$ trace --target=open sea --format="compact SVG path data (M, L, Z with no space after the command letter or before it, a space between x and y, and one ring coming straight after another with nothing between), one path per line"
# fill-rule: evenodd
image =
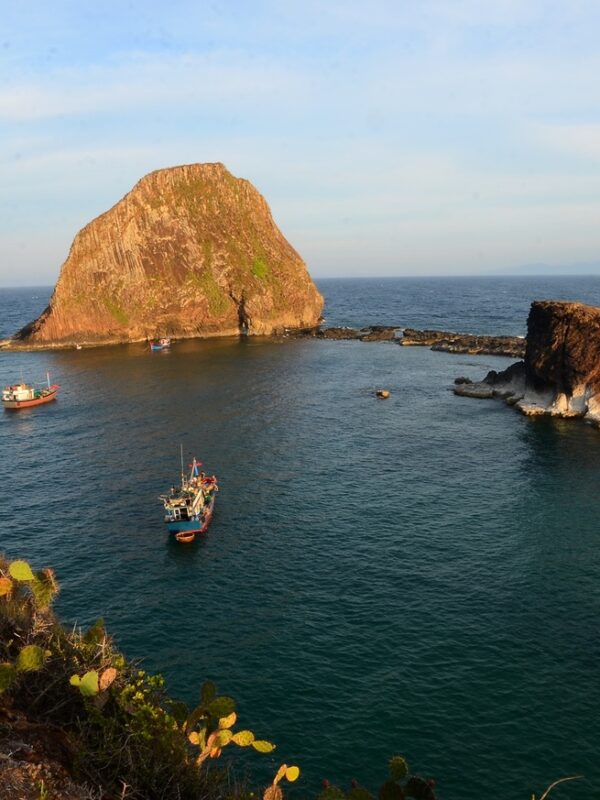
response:
M441 800L526 800L559 777L582 773L586 779L557 788L551 798L577 800L600 797L600 432L580 422L525 418L501 403L454 397L450 388L456 375L479 376L512 363L507 358L447 354L392 344L283 339L177 341L170 352L152 354L141 345L58 352L0 354L0 382L43 381L47 371L62 388L57 403L0 416L0 547L7 555L54 567L63 588L56 606L65 623L87 625L102 615L124 653L166 676L171 692L194 703L200 683L209 677L237 700L240 724L279 745L274 754L242 759L243 766L265 783L282 761L302 767L297 796L315 795L323 778L346 785L354 777L373 789L385 778L389 756L403 753L414 770L436 778ZM321 280L327 325L393 324L483 333L524 334L529 303L536 298L573 299L600 305L600 277L551 278L498 278ZM168 542L158 495L178 479L180 442L221 480L215 518L207 536L187 547ZM44 309L50 289L0 289L0 337L9 335ZM392 397L383 403L372 396L375 387L390 388Z

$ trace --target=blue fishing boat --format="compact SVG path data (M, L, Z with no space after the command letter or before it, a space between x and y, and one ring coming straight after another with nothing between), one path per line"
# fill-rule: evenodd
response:
M216 476L208 476L199 468L203 465L193 457L189 475L184 473L182 456L181 473L181 487L172 486L169 493L159 496L164 505L165 513L164 521L168 526L169 532L180 542L192 542L197 534L205 534L212 520L216 495L218 488Z
M152 340L149 342L150 350L155 351L164 350L170 348L171 344L171 338L162 338L158 340Z

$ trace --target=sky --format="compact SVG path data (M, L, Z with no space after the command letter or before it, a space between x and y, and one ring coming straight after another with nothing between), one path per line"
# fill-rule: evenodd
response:
M600 3L581 0L489 0L252 1L186 0L85 0L18 3L0 0L0 286L53 284L78 229L119 200L147 171L183 163L221 161L235 174L251 181L265 196L282 231L304 258L314 277L488 273L542 264L550 268L600 264Z

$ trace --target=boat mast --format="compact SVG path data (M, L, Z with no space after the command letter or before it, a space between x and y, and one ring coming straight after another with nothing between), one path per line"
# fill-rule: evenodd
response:
M48 387L50 390L50 381L49 372L47 372L47 381Z
M181 473L181 482L182 488L184 488L185 480L184 472L183 455L183 446L184 445L180 444L180 451Z

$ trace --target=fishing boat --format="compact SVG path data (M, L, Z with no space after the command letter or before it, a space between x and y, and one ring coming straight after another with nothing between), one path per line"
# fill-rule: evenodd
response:
M53 401L57 397L57 392L60 387L56 384L51 385L49 375L47 375L47 386L40 389L35 389L35 387L24 382L7 386L2 390L2 403L5 409L10 410L15 410L32 407Z
M194 541L196 535L206 533L212 519L216 494L218 490L217 480L215 476L208 476L199 469L203 465L193 457L189 475L184 473L182 456L181 473L181 483L180 487L173 486L168 494L161 495L160 499L163 503L165 511L164 521L168 526L169 533L173 534L177 542L188 543Z
M170 348L171 344L171 338L162 338L158 340L151 340L149 343L151 351L157 351L166 349Z

